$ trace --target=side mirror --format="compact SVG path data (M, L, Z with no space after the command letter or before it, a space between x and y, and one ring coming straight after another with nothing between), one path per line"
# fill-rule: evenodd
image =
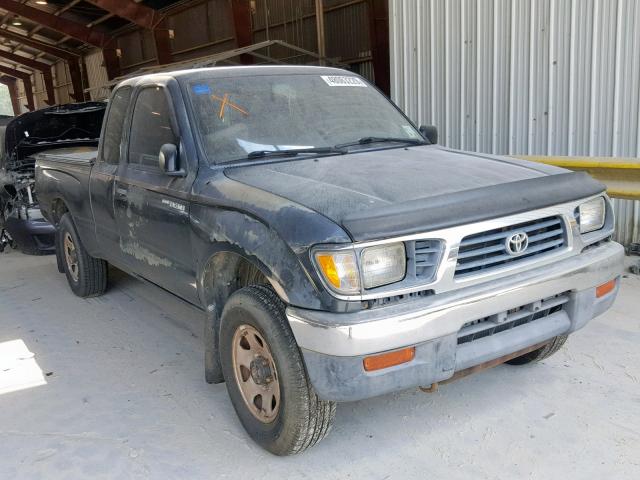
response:
M422 134L424 138L428 140L432 144L438 144L438 137L437 128L434 126L421 125L419 128L420 133Z
M179 168L178 161L178 149L176 145L168 143L162 145L160 151L158 158L160 171L169 176L185 176L184 170Z

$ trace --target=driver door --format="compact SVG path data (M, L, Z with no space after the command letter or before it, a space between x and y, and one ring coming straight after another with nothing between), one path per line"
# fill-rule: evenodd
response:
M179 154L184 154L180 148L180 135L169 95L163 86L148 86L139 90L133 109L126 161L120 165L120 172L115 183L115 213L121 251L127 266L133 272L191 302L197 301L196 276L191 246L188 196L194 176L188 174L189 164L184 158L181 162L186 174L180 177L168 176L160 169L158 159L160 149L163 144L177 145Z

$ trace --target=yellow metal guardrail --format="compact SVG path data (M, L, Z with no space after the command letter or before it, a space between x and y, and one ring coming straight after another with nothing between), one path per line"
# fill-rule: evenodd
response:
M606 157L581 157L559 156L522 156L518 155L513 157L560 167L576 171L585 171L606 185L608 195L612 197L635 200L640 200L640 158Z

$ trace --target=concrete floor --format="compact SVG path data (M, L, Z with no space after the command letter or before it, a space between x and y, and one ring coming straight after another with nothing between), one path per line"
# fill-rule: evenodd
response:
M235 416L224 385L207 385L202 377L202 317L160 291L115 271L107 295L86 301L73 296L63 275L57 274L53 257L29 257L11 251L0 255L0 479L96 479L315 478L330 479L497 478L640 479L640 279L634 275L624 279L621 295L612 310L575 335L557 355L539 365L523 367L502 366L443 387L435 395L413 390L350 404L339 404L335 428L327 439L303 455L279 459L264 452L250 441Z

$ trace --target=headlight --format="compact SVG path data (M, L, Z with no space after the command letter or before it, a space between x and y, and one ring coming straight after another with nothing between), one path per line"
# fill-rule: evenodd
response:
M346 294L360 294L360 279L355 252L351 250L335 251L321 251L315 252L315 258L318 268L329 286L339 293Z
M578 208L578 220L580 228L580 232L582 234L598 230L604 226L605 220L605 201L603 197L598 197L582 204Z
M376 287L393 283L403 279L406 271L406 257L404 243L393 244L371 247L363 249L361 253L362 274L364 289L370 289Z

